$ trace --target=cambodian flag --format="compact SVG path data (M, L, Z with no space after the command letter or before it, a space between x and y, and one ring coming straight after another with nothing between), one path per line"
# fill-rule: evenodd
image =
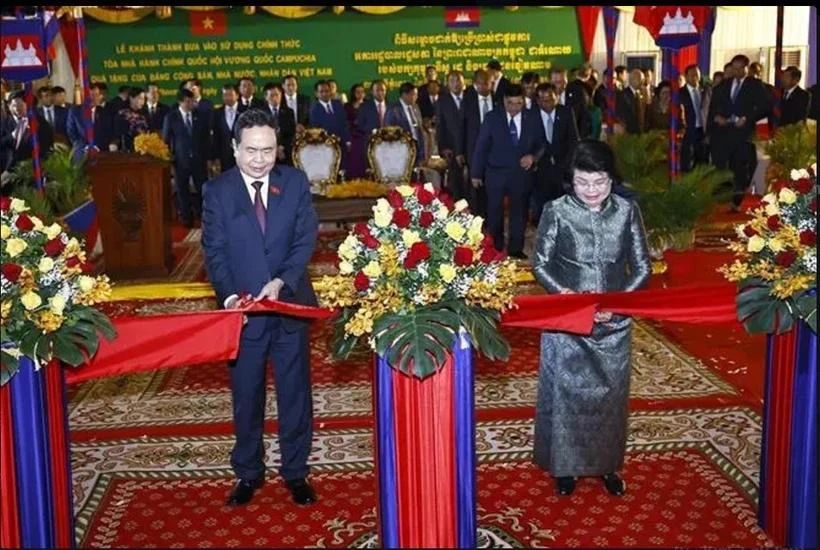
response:
M60 29L59 22L53 10L46 10L43 12L44 22L44 37L49 59L51 60L56 57L56 50L54 47L54 41L60 33Z
M478 27L480 24L480 9L477 7L445 7L445 19L446 27L453 28Z

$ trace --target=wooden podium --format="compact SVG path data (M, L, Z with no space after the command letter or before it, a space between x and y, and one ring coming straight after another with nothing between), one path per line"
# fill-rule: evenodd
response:
M100 152L89 160L87 169L91 184L93 197L97 206L106 273L112 280L167 277L173 268L173 258L171 250L171 212L170 163L153 157L140 154Z

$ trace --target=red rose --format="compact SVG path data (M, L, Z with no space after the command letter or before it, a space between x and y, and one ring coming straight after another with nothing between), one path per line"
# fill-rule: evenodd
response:
M403 229L408 227L410 225L411 217L410 212L403 208L395 209L392 220L394 224L398 227Z
M465 247L460 246L455 248L454 255L454 261L457 266L470 266L473 262L473 253L472 249Z
M432 224L434 220L434 216L432 212L426 211L422 211L419 217L419 222L420 226L424 228L428 227Z
M22 271L22 267L20 265L11 263L4 263L1 268L3 276L9 281L13 283L17 282L18 279Z
M413 269L420 263L430 257L430 250L427 244L422 242L419 242L412 245L404 261L404 266L409 269Z
M783 189L788 187L788 183L784 180L778 180L772 184L772 191L775 193L779 193L779 191Z
M810 179L806 178L802 178L794 182L794 187L796 191L802 194L807 194L812 191L814 185Z
M34 225L32 221L28 215L22 212L18 217L15 223L16 227L22 231L29 231L33 229Z
M799 233L800 243L805 246L812 246L816 244L816 235L815 231L811 230L804 230Z
M781 221L779 216L774 215L767 218L767 225L770 230L774 231L778 230L781 226Z
M400 194L394 189L388 192L387 196L387 200L392 207L397 208L402 207L404 203L404 200L401 194Z
M94 268L94 266L91 262L87 261L81 264L81 268L82 272L87 274L92 272Z
M817 199L815 196L810 203L810 209L814 212L818 211L817 210Z
M74 268L80 266L81 263L79 258L76 256L72 256L66 259L66 267L69 268Z
M3 196L1 197L0 198L0 210L4 211L8 211L10 208L11 202L11 198L7 196Z
M358 235L363 237L371 234L368 225L362 222L354 224L354 234Z
M380 246L380 241L371 235L369 234L362 237L362 241L365 246L371 249L378 249Z
M454 202L452 198L449 194L445 192L441 192L439 195L439 199L448 209L452 210L454 206Z
M354 282L354 286L356 290L361 292L365 291L369 288L370 282L369 278L362 272L358 272L355 277Z
M45 253L49 256L54 257L58 256L63 250L65 246L59 236L46 242L43 248Z
M745 225L743 231L744 235L749 238L759 234L751 225Z
M435 197L435 195L422 187L418 187L417 190L417 198L418 202L422 205L428 205L432 203Z
M796 252L789 250L778 253L775 258L775 262L780 266L787 268L793 264L797 258Z

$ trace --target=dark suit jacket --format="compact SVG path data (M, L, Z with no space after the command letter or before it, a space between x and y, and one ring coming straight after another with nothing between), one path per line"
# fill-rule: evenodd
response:
M155 111L152 116L148 111L147 103L141 111L148 121L150 130L154 132L161 132L162 130L165 117L171 108L163 103L157 103Z
M224 172L234 167L236 163L232 144L233 132L233 126L229 127L225 114L225 106L222 105L212 111L210 123L211 129L211 156L213 160L219 160L221 171ZM234 119L234 125L239 116L238 104Z
M426 119L432 118L436 115L438 104L445 94L449 95L449 92L444 88L440 88L440 93L436 96L436 100L434 103L429 93L419 97L417 103L423 118Z
M786 100L784 90L779 126L783 126L797 123L804 122L808 116L809 106L811 97L809 93L798 85L792 92Z
M403 108L401 101L399 100L388 108L385 118L385 126L399 126L407 132L412 137L413 133L409 122ZM421 113L418 105L413 105L414 113L419 125L417 134L418 138L416 145L417 149L416 154L416 159L417 163L424 159L425 139L425 132L421 125L422 121Z
M498 84L493 94L493 98L496 104L503 106L504 95L508 85L510 81L503 75Z
M109 102L103 106L96 109L94 128L94 143L97 148L103 151L107 151L110 143L115 142L114 129L114 120L116 112L112 111ZM68 137L74 147L80 149L84 149L88 144L86 140L84 123L83 118L83 106L77 105L70 110L67 122L67 131Z
M418 94L417 103L421 109L422 115L426 117L425 113L425 109L430 108L430 103L429 92L427 88L428 81L418 85ZM439 98L442 93L446 91L445 87L439 80ZM436 108L432 107L432 113L434 114Z
M573 114L568 106L556 105L554 112L552 143L546 140L546 129L540 109L534 113L544 135L544 147L540 154L539 165L548 166L556 166L563 170L567 168L570 156L578 140L578 135Z
M33 146L30 122L22 137L18 147L13 133L16 128L17 122L13 116L3 116L0 128L0 150L2 150L2 158L0 158L0 171L10 170L19 162L32 159L33 153ZM51 125L41 115L37 114L38 129L37 136L42 157L46 157L54 145L54 131Z
M116 114L121 110L129 107L129 99L122 99L118 94L110 100L106 102L106 106L110 109L112 113Z
M627 133L632 134L636 134L644 132L646 128L646 112L648 107L639 94L637 97L629 86L616 93L616 117L625 128Z
M251 100L250 107L244 103L244 99L240 96L238 104L239 108L238 110L239 114L248 108L265 108L265 101L254 96Z
M269 176L269 191L266 214L266 233L262 233L248 192L238 168L234 168L205 183L203 190L202 244L208 276L221 306L229 295L248 293L256 296L265 284L275 278L280 278L285 284L279 295L280 300L303 305L316 305L317 301L306 269L314 250L318 232L318 219L314 208L307 178L303 172L292 167L277 165ZM295 318L275 315L251 315L247 325L243 330L242 338L259 338L266 329L292 331L304 326L304 322Z
M310 108L308 120L310 126L315 127L323 128L330 134L336 135L340 137L342 142L342 148L344 151L344 144L350 141L350 135L347 123L346 113L343 105L339 100L331 99L332 114L328 114L323 106L320 102L316 101Z
M205 112L206 116L210 116L210 112L214 110L214 104L209 100L205 98L201 98L196 107L200 112Z
M275 118L277 126L277 139L278 145L284 146L286 158L285 162L292 165L292 153L296 130L296 125L293 111L282 102L275 116L273 112L267 104L266 108Z
M295 124L300 124L304 126L308 125L310 109L311 109L311 101L307 96L297 93L296 100L297 107ZM284 96L282 100L282 104L288 106L287 101L287 96Z
M67 107L55 106L53 107L54 117L53 129L56 134L59 134L67 137L67 131L68 111ZM37 110L40 116L42 116L45 120L45 111L43 107L38 107Z
M365 136L365 142L374 130L381 127L375 100L371 98L364 101L361 105L358 112L356 120L356 131L361 135ZM387 115L388 105L385 99L384 112L385 120Z
M727 137L745 141L754 137L756 122L767 116L771 109L768 94L761 81L748 77L743 82L734 101L731 100L731 89L733 84L731 80L722 89L719 97L713 97L712 101L716 103L714 112L728 118L732 116L746 117L746 124L739 129L730 124L727 128Z
M591 136L592 131L592 123L585 99L584 92L591 96L592 92L588 84L579 79L575 79L566 86L566 106L570 106L575 117L576 124L581 139Z
M472 93L468 95L465 91L464 107L464 148L463 150L468 163L471 163L481 126L480 98L471 85ZM493 103L493 111L499 108L492 102L492 95L490 95L490 102Z
M520 170L520 158L529 154L537 156L542 150L544 146L544 133L540 121L532 111L521 111L521 129L517 147L513 142L510 133L506 111L502 109L495 109L486 115L485 120L481 127L470 165L470 172L471 178L484 179L486 171Z
M438 150L441 152L448 150L452 151L454 155L460 155L464 154L465 148L465 112L466 108L464 94L461 96L460 107L456 105L456 101L451 93L448 90L446 93L439 96L437 103L437 123L436 127Z
M696 128L696 116L694 104L692 96L689 91L688 86L684 85L679 92L680 104L683 111L683 117L686 135L693 135ZM700 87L700 99L701 121L703 125L700 129L705 130L707 114L703 112L703 105L707 95L707 91Z
M163 137L173 154L173 161L178 170L191 170L195 168L202 169L208 159L212 158L210 151L210 129L211 121L209 117L196 109L192 110L192 133L188 132L179 108L174 108L166 116L163 129Z

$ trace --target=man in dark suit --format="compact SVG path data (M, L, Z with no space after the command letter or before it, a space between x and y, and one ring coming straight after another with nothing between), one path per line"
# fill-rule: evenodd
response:
M255 96L255 84L253 78L247 76L240 78L238 85L240 95L239 106L240 113L249 108L264 108L264 101L256 97Z
M234 126L239 116L239 92L236 84L227 83L222 86L223 104L214 110L211 122L212 150L212 160L218 163L216 170L222 172L229 170L235 166L235 154L232 142Z
M51 88L53 100L53 104L59 107L68 108L66 98L66 91L63 87L59 86L55 86Z
M387 85L382 79L376 79L371 84L371 99L367 99L362 102L358 112L355 126L355 130L361 138L364 145L361 149L361 154L364 154L363 166L369 166L368 155L368 142L373 132L385 125L385 120L388 108L386 97L387 95Z
M249 292L255 300L276 300L311 306L318 305L307 269L317 239L318 219L313 206L307 178L303 172L289 166L276 166L277 145L275 123L265 110L249 109L240 115L235 127L236 167L209 181L205 186L202 244L208 276L220 304L227 309L240 307L240 293ZM266 397L266 370L272 360L277 402L278 437L281 459L279 471L296 503L302 505L316 502L317 498L307 479L309 468L307 464L312 442L312 402L310 376L309 324L303 320L274 314L249 315L242 332L238 357L229 368L236 439L230 462L238 480L227 501L230 506L247 504L264 481L266 468L263 441Z
M399 91L400 97L398 101L389 107L385 119L385 126L399 126L407 132L414 140L416 144L416 164L420 164L424 157L425 142L421 113L417 103L418 92L415 85L409 82L405 82L400 86Z
M748 76L758 81L764 90L769 110L766 114L768 128L770 135L773 135L775 129L776 123L774 115L774 104L776 93L776 87L768 83L763 77L764 68L762 64L758 62L753 62L749 65Z
M180 219L186 227L193 227L193 218L198 217L202 209L202 187L207 177L207 162L212 156L209 149L210 141L210 119L194 107L193 93L186 88L178 91L178 107L171 110L165 118L163 130L163 138L173 153L174 185ZM192 179L198 197L192 197L189 187L189 179Z
M146 118L148 122L150 131L161 133L165 117L170 109L168 105L160 102L160 93L158 85L152 82L147 85L146 92L146 103L141 112Z
M53 96L52 89L47 86L43 86L38 91L39 99L38 112L53 128L55 135L59 136L63 139L67 139L67 128L68 110L64 107L55 105L53 101Z
M587 104L585 93L591 98L594 91L589 81L592 74L592 68L590 64L584 63L576 72L576 77L571 83L567 84L564 105L570 108L575 118L577 128L580 140L591 136L592 130L592 123Z
M471 95L465 92L464 107L465 126L464 137L464 154L466 162L471 164L481 127L487 115L497 107L493 101L490 75L485 69L479 69L474 73L473 84L470 88L474 91ZM468 200L472 212L486 219L487 215L487 201L486 186L482 185L476 186L470 184Z
M129 107L129 94L131 87L130 85L121 85L118 90L118 95L113 98L108 104L108 107L114 117L116 117L117 113L121 110Z
M428 65L425 69L425 75L424 80L418 87L418 97L417 101L424 117L424 105L428 102L429 96L427 85L432 82L436 82L439 86L439 90L442 86L437 77L437 68L433 65Z
M493 89L493 97L496 104L502 104L504 100L506 87L510 84L509 80L504 76L501 63L497 60L492 60L487 63L486 68L491 77Z
M200 80L196 79L190 79L185 82L184 87L188 89L193 93L194 99L194 108L202 112L205 116L210 117L214 106L212 102L202 96L202 84Z
M514 258L526 259L523 249L527 202L532 186L532 170L536 164L538 154L544 146L544 133L534 112L523 110L524 104L523 91L519 85L511 84L506 87L503 109L494 110L487 114L481 128L470 167L470 174L474 185L486 185L488 201L488 215L487 224L497 250L504 250L504 196L509 198L510 221L509 255Z
M332 99L331 94L331 88L325 80L318 80L315 85L315 92L318 100L311 106L309 114L308 121L310 126L322 128L329 134L338 136L340 138L343 155L342 163L344 167L345 155L350 146L350 136L344 107L340 101Z
M426 83L421 89L425 90L424 94L419 93L418 104L422 115L422 119L426 121L429 120L434 119L439 100L441 97L441 87L438 81L434 80Z
M544 149L539 154L537 166L535 188L533 193L532 218L537 228L545 203L564 195L564 175L573 149L578 140L575 120L569 108L558 104L557 91L551 83L542 83L537 88L538 114L545 137Z
M644 74L642 70L636 68L629 72L629 85L625 88L617 92L616 97L615 113L619 123L628 134L635 134L644 133L646 126L646 109L647 105L645 96L643 90L643 84Z
M720 101L724 94L728 94L729 88L734 80L732 63L730 62L724 65L723 71L719 71L720 78L713 78L713 82L707 95L709 105L707 110L708 114L705 124L706 137L711 163L716 166L726 168L729 160L725 158L726 150L725 141L729 126L721 126L716 123L716 118Z
M2 118L2 124L0 128L0 149L4 155L0 161L0 172L5 172L11 169L20 162L33 159L32 127L28 115L24 92L20 91L12 95L8 102L9 115ZM52 148L54 141L54 132L52 127L40 114L36 112L38 126L37 135L42 158L46 157ZM6 185L2 194L10 194L12 189Z
M95 82L90 85L91 114L93 129L93 142L96 150L108 151L111 144L115 143L114 132L114 118L116 114L106 102L107 87L105 83ZM67 123L67 133L72 146L79 151L85 151L90 145L86 137L83 105L76 105L69 112Z
M537 86L539 85L540 77L537 72L529 71L522 74L520 82L524 92L525 104L525 109L536 111L538 108L536 90Z
M452 70L448 75L448 91L440 96L438 102L436 131L439 154L448 161L448 191L456 201L469 196L468 182L464 179L464 169L466 165L465 148L465 116L464 79L463 75L460 71Z
M715 124L726 131L725 138L713 145L724 150L719 156L721 163L718 167L731 169L734 173L734 185L733 210L738 211L746 189L748 188L756 159L752 157L756 152L753 141L757 121L765 117L770 109L767 94L760 80L748 77L747 72L749 61L745 55L736 55L732 61L732 78L727 80L727 84L721 91L720 96L712 99L717 103L715 107Z
M277 161L281 164L292 165L292 153L296 130L294 115L290 109L283 103L284 91L281 85L277 83L268 83L264 88L266 103L266 108L273 118L277 129L277 140L278 146Z
M705 145L705 122L708 115L705 109L706 91L700 86L700 71L697 64L686 66L685 73L686 85L680 88L680 105L683 110L684 130L681 152L681 167L684 172L688 172L696 165L707 162L707 155Z
M285 103L294 113L296 127L297 131L301 131L308 123L311 101L308 97L302 94L298 93L298 80L295 75L289 74L284 77L282 82L285 95Z
M781 117L778 126L783 126L805 122L808 115L811 98L810 93L800 87L799 83L802 76L800 69L795 66L789 66L784 71L781 78L783 85L783 93L781 105Z

